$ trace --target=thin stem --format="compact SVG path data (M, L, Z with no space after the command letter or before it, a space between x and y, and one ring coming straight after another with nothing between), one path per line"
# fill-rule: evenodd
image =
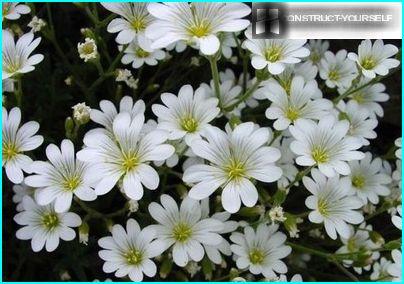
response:
M332 254L318 250L313 248L307 247L293 243L290 242L286 242L286 244L290 246L293 249L298 251L315 255L326 259L330 259L332 256Z
M22 104L22 81L21 76L18 76L16 79L16 89L15 93L17 105L21 110Z
M309 173L314 166L311 166L304 169L305 170L300 171L296 174L295 179L290 183L289 184L285 189L289 189L302 179L305 176Z
M214 83L215 94L219 101L219 105L220 109L223 109L223 106L220 91L220 81L217 64L217 60L216 56L211 56L209 57L209 61L210 63L212 76Z
M235 108L241 103L248 99L255 91L259 86L261 82L261 80L257 79L257 80L242 96L234 103L228 107L227 106L226 111L231 111Z
M349 271L342 265L336 260L331 261L335 264L338 269L352 280L356 282L359 282L359 279Z

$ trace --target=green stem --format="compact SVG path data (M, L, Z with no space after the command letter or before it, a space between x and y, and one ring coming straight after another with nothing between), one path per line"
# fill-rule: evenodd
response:
M16 89L15 93L17 105L21 110L22 104L22 94L23 96L22 87L22 81L21 76L18 76L16 79Z
M359 279L349 271L342 265L336 260L331 261L335 264L338 269L352 280L356 282L359 282Z
M209 59L210 64L211 68L212 77L214 82L214 86L215 94L219 101L219 105L220 109L223 109L223 106L220 91L220 81L218 69L217 64L217 60L216 56L210 56Z
M299 171L295 177L295 179L290 183L289 184L285 189L289 189L302 179L302 178L308 174L314 166L309 166L311 167L308 167L301 171Z
M227 111L231 111L235 108L241 103L248 99L254 92L259 86L261 82L261 80L257 79L257 80L242 96L234 103L225 109Z

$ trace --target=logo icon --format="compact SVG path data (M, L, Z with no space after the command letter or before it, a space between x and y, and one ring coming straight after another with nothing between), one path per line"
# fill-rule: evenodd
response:
M278 38L284 37L285 33L286 23L285 18L283 14L283 8L281 4L277 3L253 3L252 10L252 19L253 17L252 26L252 37L255 39Z

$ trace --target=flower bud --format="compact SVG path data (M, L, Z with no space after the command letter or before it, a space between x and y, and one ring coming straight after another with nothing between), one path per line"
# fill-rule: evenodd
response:
M89 234L89 227L87 223L85 222L83 222L81 226L79 228L79 242L84 244L86 245L88 244Z
M85 105L87 104L83 103L79 103L72 107L73 111L73 117L75 122L79 125L83 125L89 122L90 118L90 114L91 108Z

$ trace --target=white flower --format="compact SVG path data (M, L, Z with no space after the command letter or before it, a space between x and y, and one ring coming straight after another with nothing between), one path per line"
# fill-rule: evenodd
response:
M222 238L222 242L219 244L214 246L205 244L203 245L205 249L207 257L215 264L220 265L223 261L223 257L222 259L221 253L227 256L231 256L231 251L229 242L226 239ZM224 225L223 229L218 232L220 234L225 234L233 232L238 228L238 222L230 220L231 214L227 212L217 212L210 217L212 218L221 221ZM209 218L209 197L201 201L202 218Z
M101 5L105 8L112 12L121 16L120 18L113 19L109 24L107 28L108 32L113 33L118 33L116 38L116 42L120 44L128 44L135 40L139 38L143 41L149 41L145 36L144 32L147 27L153 22L153 17L148 13L147 8L148 3L114 3L102 2Z
M117 69L116 72L117 72L116 79L117 82L125 82L127 86L135 90L139 87L138 86L139 79L134 79L130 70L126 69Z
M221 52L226 59L230 59L232 56L232 48L238 47L236 41L234 37L234 33L224 33L221 39Z
M31 173L29 168L33 161L31 158L24 154L24 152L31 151L39 147L43 142L43 137L39 135L35 135L39 129L39 124L34 121L27 122L20 127L21 117L21 112L18 107L12 108L9 113L3 106L2 115L2 165L5 169L6 175L11 182L18 184L22 182L24 177L22 172Z
M374 243L371 239L369 233L373 231L372 225L366 225L366 223L363 223L357 228L356 233L353 226L349 226L350 236L347 238L341 236L341 240L343 244L336 252L336 254L343 254L364 252L369 254L372 261L376 260L380 257L380 253L376 250L381 247L380 244ZM348 267L352 266L354 262L351 260L343 260L344 266ZM362 267L354 267L353 268L358 274L362 274ZM369 271L372 265L369 264L363 267L364 270Z
M276 160L276 165L280 167L283 173L281 178L278 182L278 187L284 187L288 186L290 182L294 180L298 172L298 170L295 165L294 161L295 157L294 153L290 149L290 144L293 140L293 138L285 137L282 140L280 139L275 140L272 145L277 148L281 150L281 157L277 162Z
M176 42L171 44L166 47L166 50L169 51L175 50L177 53L181 53L185 50L187 46L185 41L178 41ZM192 60L192 58L198 58L196 57L191 57L191 62Z
M154 240L156 236L154 232L147 227L141 230L139 224L133 219L129 219L126 224L126 230L120 225L114 225L111 232L113 236L104 237L98 240L98 244L103 250L99 251L100 258L104 260L103 271L107 273L115 272L116 277L122 278L128 275L132 281L143 281L143 274L149 277L155 276L157 269L156 265L151 259L161 254L164 249L162 242L158 240Z
M94 39L89 38L85 38L85 42L83 43L78 43L77 47L79 55L80 58L84 60L84 62L88 62L89 61L97 58L98 57L98 53L97 46Z
M268 214L268 215L273 223L276 222L283 222L287 219L286 218L284 215L283 208L280 206L275 206L271 208Z
M37 17L38 16L34 16L30 22L29 22L27 26L31 28L31 32L37 32L41 31L42 28L46 26L46 22L42 19Z
M23 208L22 201L24 197L24 196L28 196L32 197L34 194L35 189L31 187L27 186L24 182L20 184L13 185L13 190L14 194L12 198L12 201L17 204L16 209L17 212L23 211Z
M286 275L283 274L279 276L279 282L303 282L302 276L300 274L296 274L291 277L289 281L287 281L287 279Z
M389 266L387 270L390 275L394 277L393 278L392 281L397 282L401 282L402 280L402 252L397 249L396 249L391 252L391 253L394 263L393 263Z
M385 76L389 73L389 69L397 67L400 63L399 60L390 58L398 52L398 48L392 44L388 44L384 45L383 40L379 39L373 43L368 39L362 41L358 48L358 54L352 53L347 54L349 59L356 62L361 69L364 76L369 78L373 78L377 75Z
M371 114L368 110L364 108L359 106L356 101L351 100L347 103L340 101L337 106L339 111L335 113L338 115L338 116L349 120L350 125L349 128L348 135L354 137L361 139L363 145L366 146L370 144L368 139L374 139L377 137L377 133L374 130L378 124L378 120L373 116ZM338 112L341 111L342 113Z
M188 145L190 141L196 137L199 137L200 132L204 130L209 124L219 114L220 110L217 106L218 102L218 98L208 98L205 92L205 89L201 87L194 91L191 85L186 85L181 87L177 96L170 93L163 93L160 98L165 105L155 104L152 107L153 112L158 118L158 124L157 128L167 130L169 133L168 139L173 140L184 138Z
M397 210L396 208L398 214L393 216L392 217L392 222L394 225L396 227L401 230L402 230L402 206L401 205L397 206Z
M402 138L400 137L395 140L395 145L398 149L395 152L395 156L399 159L401 160L402 158Z
M2 78L3 80L19 74L27 73L32 71L36 68L33 66L39 63L45 58L42 54L37 54L30 56L30 55L39 44L42 38L37 38L34 40L34 33L28 33L21 36L15 44L13 34L7 30L3 30L2 33L2 69Z
M143 197L143 188L142 183L148 189L153 190L157 188L159 183L159 177L155 169L148 165L150 161L158 161L165 160L173 154L175 148L170 145L162 143L167 140L168 134L164 131L156 130L144 135L141 132L144 122L144 114L140 113L132 118L128 112L122 112L113 120L112 133L103 129L95 129L87 133L84 138L84 143L86 147L77 153L78 159L85 162L95 163L102 178L95 188L97 195L107 194L118 182L121 178L123 181L123 191L130 199L139 200Z
M78 227L81 223L80 217L76 214L71 212L61 213L55 212L52 204L45 206L41 206L35 203L31 197L25 196L22 202L24 210L16 215L15 214L14 221L18 224L24 226L16 232L16 238L23 240L27 240L31 239L31 245L34 252L40 251L45 246L47 252L55 251L59 244L59 239L70 241L74 239L76 235L75 231L70 227Z
M313 210L309 215L309 220L314 223L323 223L327 233L334 241L337 237L337 233L345 238L349 238L350 234L350 230L347 223L358 224L364 220L363 215L354 209L358 209L363 205L360 199L356 197L348 195L350 187L350 182L348 177L341 177L337 176L327 179L318 169L312 169L311 174L312 178L307 177L303 177L303 185L313 194L307 198L305 203L308 208Z
M347 59L347 52L344 48L335 54L329 51L325 52L324 57L321 61L319 68L320 77L325 81L326 85L330 88L339 87L343 87L347 88L351 86L353 80L357 75L357 70L355 64L351 60Z
M384 84L380 83L373 84L367 85L371 79L364 77L362 77L356 87L357 89L361 89L357 91L348 96L348 98L357 102L360 108L363 108L370 112L371 116L373 117L376 115L382 117L384 113L383 109L379 103L381 102L385 102L389 99L389 95L385 93L386 88ZM345 89L338 89L339 93L343 93Z
M355 195L361 199L364 205L368 203L368 199L372 204L379 204L379 196L387 196L390 194L390 190L388 187L389 183L392 181L389 175L382 172L382 161L379 157L372 160L372 156L370 152L367 152L362 160L358 161L349 161L349 166L351 170L349 177L351 181L350 194Z
M373 266L373 271L370 276L370 279L374 281L391 281L391 277L388 272L388 267L393 263L384 257L382 257L379 262L375 262Z
M83 103L79 103L77 104L72 107L73 111L73 117L76 122L76 123L81 124L79 125L85 124L90 120L90 116L91 108L86 105L84 101Z
M208 245L215 246L220 244L223 240L219 232L224 229L224 225L221 221L211 218L203 218L200 203L190 198L184 198L179 209L174 199L168 195L165 194L160 197L161 205L153 201L149 206L149 213L159 224L150 226L156 233L157 240L164 244L165 250L173 245L173 262L179 266L184 267L191 260L197 262L201 261L205 253L204 249L202 245Z
M251 10L248 6L242 3L204 3L200 2L188 3L175 2L171 3L150 3L147 8L150 13L157 19L149 26L146 29L146 35L153 40L152 48L162 48L167 46L172 43L179 41L184 41L199 49L203 55L213 55L219 50L220 42L217 36L219 32L237 32L245 29L250 24L249 20L241 19L250 14Z
M136 69L141 67L144 63L148 65L153 66L157 65L158 61L164 59L166 55L164 51L159 49L154 49L150 47L150 43L144 43L135 39L134 41L130 43L128 47L124 51L125 54L120 61L124 64L128 64L132 63L132 67ZM122 48L124 47L119 47Z
M319 40L310 39L307 45L306 46L310 51L310 55L307 60L310 62L315 65L319 65L321 61L321 60L324 56L325 52L329 49L329 41L318 39Z
M30 7L24 4L19 4L19 2L15 2L13 3L2 3L2 16L4 21L4 17L5 18L9 20L15 20L20 18L22 14L27 14L31 11Z
M304 119L297 120L294 125L289 127L289 130L296 140L292 142L290 146L292 151L297 155L296 164L303 166L312 166L316 165L326 176L331 177L338 173L344 175L348 175L351 171L346 161L359 160L365 157L363 153L356 150L362 146L361 140L354 137L346 136L349 129L349 122L346 120L338 121L331 115L321 118L318 124L310 120Z
M278 277L276 273L283 274L287 272L287 267L281 259L287 257L291 252L291 248L285 245L286 235L278 231L278 225L274 225L268 226L262 223L257 227L256 231L250 226L244 228L244 234L238 233L233 233L230 238L234 244L231 245L231 249L236 257L236 264L239 269L248 269L253 275L262 274L267 278L273 278Z
M99 180L102 176L97 171L92 169L88 164L76 160L76 156L73 143L66 139L62 141L60 149L54 144L48 145L46 149L46 155L49 161L45 162L41 161L34 161L31 165L30 170L35 174L25 178L25 183L30 186L38 188L35 192L35 196L36 202L40 205L47 205L55 201L55 211L59 213L67 211L71 205L73 195L84 201L91 201L95 200L97 196L92 188L93 184Z
M119 111L111 101L105 100L101 100L99 104L101 109L101 110L92 109L90 115L91 120L105 127L108 131L112 132L113 122L116 116L120 113L129 113L132 119L139 114L143 114L145 110L145 105L143 100L139 100L134 103L132 98L128 96L124 96L121 100L119 104Z
M68 76L64 81L64 82L67 86L71 86L73 81L73 76Z
M201 265L200 267L196 262L192 261L190 261L185 267L184 269L187 271L191 278L195 276L201 269Z
M246 33L247 40L243 42L243 46L249 50L252 54L251 64L256 69L260 70L266 67L271 74L277 75L284 71L285 67L289 64L299 63L301 59L309 55L309 50L304 47L306 40L275 39L252 39L251 32L249 29Z
M223 207L227 212L234 213L240 209L241 202L248 207L254 206L258 199L258 193L256 188L250 179L254 179L269 183L278 180L282 174L282 170L273 163L280 158L280 153L278 149L264 145L268 142L269 134L267 128L256 128L254 124L250 122L238 125L231 133L227 134L217 127L209 126L203 134L206 140L202 139L196 139L192 140L190 147L196 155L209 161L211 165L197 164L186 169L183 176L183 180L187 183L195 184L189 192L189 196L194 199L200 200L209 196L220 187L223 188L221 199Z
M266 90L265 95L272 103L270 107L266 110L265 114L268 119L276 119L273 126L278 130L285 130L292 123L301 118L318 120L328 114L333 107L332 102L326 99L319 98L315 99L314 98L318 90L317 83L314 79L305 84L303 77L297 76L292 79L289 94L278 84L269 84L265 85Z

